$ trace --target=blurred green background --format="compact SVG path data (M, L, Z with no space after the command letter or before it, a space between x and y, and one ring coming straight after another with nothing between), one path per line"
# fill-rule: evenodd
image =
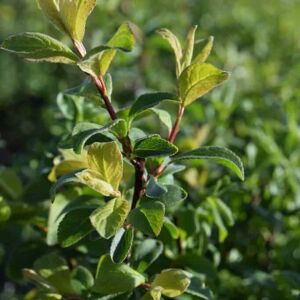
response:
M274 0L270 1L248 0L167 0L162 1L144 0L100 0L96 9L89 20L85 44L90 47L104 43L123 20L130 20L138 26L138 48L129 56L120 55L114 65L111 73L114 79L114 100L120 108L130 103L141 93L147 90L174 91L174 61L170 48L154 33L158 28L167 27L183 38L192 25L199 25L197 35L199 41L211 35L215 36L215 46L210 62L232 73L231 81L188 108L178 143L185 149L198 147L202 144L228 146L243 158L246 169L246 181L241 184L233 182L222 191L222 197L233 211L236 223L229 231L229 235L224 243L212 243L217 250L209 251L216 271L209 273L209 285L218 299L300 299L300 169L299 116L298 112L300 101L300 0ZM28 194L36 177L48 173L59 137L69 129L64 116L57 106L57 93L80 84L84 78L75 68L48 64L31 64L5 52L0 53L0 163L5 171L4 166L14 170L22 180ZM47 22L33 0L0 0L0 41L12 34L27 31L37 31L47 33L68 43L66 39ZM194 189L201 198L211 183L215 183L222 173L218 170L207 173L207 169L193 168L179 178L188 189ZM0 261L2 265L0 289L7 299L17 299L13 291L14 285L6 282L16 282L13 275L7 277L7 266L3 263L9 255L5 250L7 244L16 247L16 241L0 240ZM83 113L82 119L96 118L97 110L92 108ZM45 189L35 197L46 197L48 185L44 183ZM153 122L149 122L148 126L154 131ZM231 179L226 177L222 180L230 183Z

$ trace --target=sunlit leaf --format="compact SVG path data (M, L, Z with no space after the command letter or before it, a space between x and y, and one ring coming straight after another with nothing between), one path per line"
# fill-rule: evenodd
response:
M94 8L96 4L96 0L37 0L38 4L40 8L43 12L50 20L53 24L63 32L69 35L73 40L78 41L82 41L85 33L85 28L87 19L90 14Z
M91 222L94 227L101 236L106 239L110 238L115 235L117 231L121 228L129 212L130 208L129 202L120 198L116 199L111 199L106 205L94 211L90 217Z

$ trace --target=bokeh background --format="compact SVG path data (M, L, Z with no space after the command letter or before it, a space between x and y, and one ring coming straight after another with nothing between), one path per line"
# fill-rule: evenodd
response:
M224 243L212 242L206 254L209 260L202 263L200 270L206 277L216 299L300 299L300 139L299 122L300 86L300 0L273 0L269 1L251 0L100 0L95 11L89 20L85 42L90 47L104 43L123 20L130 20L138 26L138 47L130 56L120 55L114 64L111 72L114 79L114 100L120 108L132 102L138 94L148 90L173 91L175 77L173 56L168 46L155 32L158 28L167 27L183 38L192 25L199 25L197 35L201 47L201 40L211 35L215 36L215 47L209 61L232 73L230 81L223 86L188 108L178 142L185 150L205 145L227 146L241 156L245 165L246 179L244 183L233 181L228 177L223 177L221 185L225 182L222 197L233 211L235 225L229 229L229 234ZM22 282L20 270L39 253L43 253L45 245L41 242L32 244L37 236L36 230L44 221L47 215L47 205L42 201L47 200L49 184L46 178L60 137L72 127L72 116L66 114L57 97L58 93L80 84L85 78L73 67L46 64L31 64L2 51L0 57L0 187L3 198L0 205L0 299L21 299L26 288ZM0 0L0 41L12 34L27 31L44 32L69 43L42 15L33 0ZM192 168L179 179L189 189L194 188L199 198L223 174L222 170L207 168ZM100 110L90 103L79 109L79 120L97 120ZM7 180L16 183L13 193L4 189ZM145 126L154 131L155 122L149 122Z

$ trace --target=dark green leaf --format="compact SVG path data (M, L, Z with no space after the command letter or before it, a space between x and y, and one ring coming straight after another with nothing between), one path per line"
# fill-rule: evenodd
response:
M156 261L163 251L163 244L161 241L152 239L145 239L137 244L137 245L134 249L132 258L134 267L140 272L142 273L155 261Z
M129 113L129 117L133 118L142 112L157 105L163 101L168 100L174 100L174 96L172 94L166 93L156 92L158 93L152 93L141 95L133 104Z
M226 148L222 147L212 146L206 146L192 151L180 154L173 158L171 162L175 162L183 160L198 159L209 159L214 161L225 166L230 169L242 180L244 180L244 170L242 162L239 157L230 150Z
M117 263L121 263L125 260L129 253L131 249L133 241L134 235L134 230L131 228L125 230L125 229L121 228L116 234L112 242L110 251L110 255L113 262Z
M73 148L75 152L75 153L80 154L82 151L85 145L95 142L108 142L112 140L102 134L106 132L115 126L120 122L123 122L119 119L107 125L102 127L102 126L96 124L84 122L85 123L79 123L75 128L74 127L72 141L73 139Z
M60 223L58 229L58 240L62 247L69 247L75 244L83 238L88 234L94 229L90 221L89 217L94 209L92 208L83 208L79 209L75 209L68 212Z
M64 186L64 185L74 183L80 183L80 180L76 177L76 173L79 171L74 171L76 172L72 172L60 177L51 188L50 192L50 196L52 200L53 201L58 190Z
M163 139L159 136L157 135L153 135L140 140L135 143L133 154L139 157L145 158L152 157L158 157L171 156L177 153L178 149L176 146Z

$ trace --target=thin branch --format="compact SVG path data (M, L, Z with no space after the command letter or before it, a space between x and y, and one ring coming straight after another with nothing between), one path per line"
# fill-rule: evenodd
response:
M144 180L145 164L145 160L141 159L133 160L131 157L132 151L131 142L128 136L120 139L119 140L123 147L124 155L128 158L135 168L135 183L134 194L132 202L132 209L135 208L140 198L142 197L144 188ZM107 110L112 120L116 120L118 117L107 94L107 89L104 81L102 77L99 77L90 75L96 86L103 100ZM77 50L81 57L85 56L87 52L84 46L81 42L73 41L74 46Z
M168 140L170 143L174 143L175 140L178 134L180 129L180 125L185 109L184 105L182 104L180 104L178 111L177 117L175 122L169 135ZM162 174L166 167L165 165L161 164L155 171L153 175L156 177L158 177Z

